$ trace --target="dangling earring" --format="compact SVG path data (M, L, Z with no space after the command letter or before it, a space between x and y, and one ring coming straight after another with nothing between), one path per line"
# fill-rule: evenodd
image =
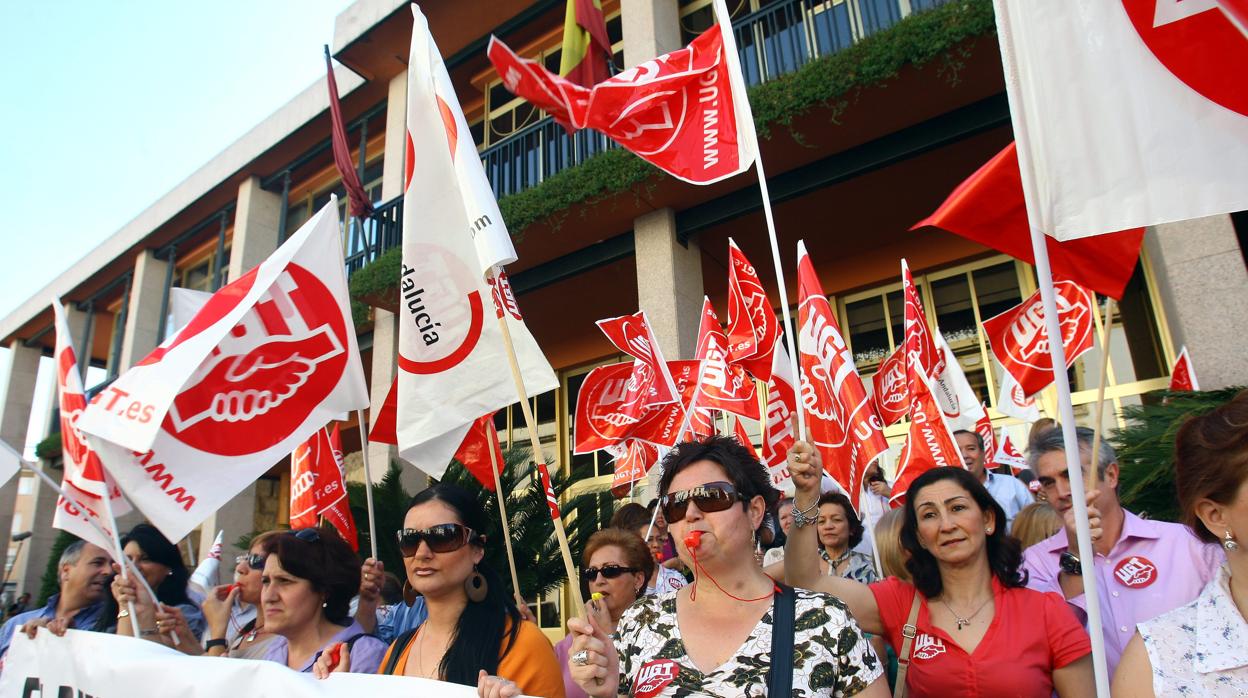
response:
M1240 547L1235 538L1231 530L1228 528L1225 532L1223 542L1222 540L1222 545L1226 551L1236 551Z
M473 572L465 581L464 585L466 594L469 600L475 603L480 603L486 598L488 591L488 584L486 578L477 570L477 566L474 565Z

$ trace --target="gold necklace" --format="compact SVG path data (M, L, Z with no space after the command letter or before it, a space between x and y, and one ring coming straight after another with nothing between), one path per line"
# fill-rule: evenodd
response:
M954 616L958 631L971 624L972 620L994 599L991 594L975 611L965 618L962 617L955 611L952 608L942 596L940 600L949 612Z

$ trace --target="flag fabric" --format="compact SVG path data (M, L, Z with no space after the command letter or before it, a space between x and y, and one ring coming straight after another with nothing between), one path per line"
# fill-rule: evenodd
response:
M487 319L487 301L494 293L487 279L497 267L515 260L514 252L448 74L419 7L412 5L414 21L408 75L407 137L404 194L404 240L400 273L398 381L396 431L400 457L432 476L440 477L474 421L516 402L518 393L511 375L499 325ZM505 311L526 393L535 396L558 387L558 380L510 306Z
M1172 372L1169 390L1174 391L1198 391L1199 387L1192 363L1186 347L1184 346L1175 362Z
M207 555L199 563L191 575L188 582L188 594L199 597L197 603L201 603L211 589L219 584L219 578L220 560L222 552L224 531L219 530Z
M994 458L997 451L997 444L995 431L991 420L987 413L986 407L981 404L981 415L975 425L973 430L980 436L983 443L983 451L986 455L987 463L991 465L995 463Z
M677 390L663 357L661 349L649 325L644 310L635 314L596 321L597 325L612 344L622 352L634 357L632 378L642 389L642 407L649 407L674 402L678 399Z
M884 426L877 414L856 370L853 358L843 338L834 313L823 291L803 241L798 242L798 288L799 294L798 333L801 397L805 405L810 439L821 454L824 470L847 492L853 506L857 509L866 467L889 447L883 433Z
M921 300L909 269L907 261L903 258L901 262L902 268L904 303L904 332L907 385L918 375L929 379L933 377L939 360L938 352L932 336L932 331L926 319Z
M1248 39L1212 0L1133 0L1088 3L993 1L1029 222L1043 232L1062 240L1248 209L1248 92L1244 88L1243 67L1248 64Z
M331 123L331 143L334 163L348 196L350 217L366 217L371 215L373 211L372 203L362 184L356 167L352 160L341 109L335 75L328 45L324 49L327 72L327 82Z
M505 463L494 422L494 413L478 418L469 429L454 456L487 491L496 492L494 470L500 474Z
M873 399L877 411L885 425L892 425L908 413L908 398L906 388L906 352L904 342L881 362L872 378L873 388Z
M368 406L368 396L350 309L335 197L262 264L216 292L189 324L123 374L84 411L79 423L110 473L133 503L171 540L178 540L329 421L347 412Z
M965 467L957 443L945 422L928 380L920 374L913 377L910 383L910 428L899 458L899 462L890 502L895 508L903 504L907 489L917 477L928 470L938 467Z
M987 413L978 396L971 387L957 358L941 333L937 329L935 336L938 355L935 378L932 387L945 419L952 430L976 431L981 420L987 419Z
M758 460L759 456L747 431L741 419L736 419L734 426L734 436L740 444L746 448L754 459Z
M1053 381L1052 362L1040 291L1036 292L1017 306L983 322L983 330L990 343L993 354L1028 396L1034 395ZM1074 361L1093 346L1093 306L1095 300L1092 294L1071 281L1059 281L1054 284L1055 295L1067 368L1073 365Z
M0 487L5 484L20 471L23 460L22 456L5 442L0 441Z
M1001 371L1001 386L997 402L997 410L1007 416L1016 418L1026 423L1030 423L1039 420L1042 416L1038 403L1034 397L1027 394L1008 371Z
M787 454L797 439L792 423L796 410L796 384L787 352L782 343L777 343L772 359L773 363L771 376L767 383L767 399L761 427L762 437L760 460L768 469L774 486L791 497L794 490L787 464Z
M106 472L98 454L90 446L79 425L87 405L73 343L64 308L58 299L52 302L56 332L55 358L63 465L62 488L75 502L59 495L51 525L108 550L114 549L112 539L113 523L107 517L103 497L108 493L114 517L130 512L131 508L112 477Z
M722 0L713 1L717 23L685 47L645 62L587 89L550 72L538 61L523 59L493 36L486 52L508 90L546 112L570 130L589 128L597 130L674 177L696 184L710 184L744 172L754 161L757 150L753 121L739 65L735 40Z
M728 341L720 326L717 316L709 299L704 297L697 349L695 359L705 362L702 378L702 383L696 406L703 412L713 409L756 420L761 418L755 383L740 364L729 363Z
M559 74L575 84L588 89L609 77L608 60L612 53L600 0L567 0Z
M621 443L605 448L614 457L614 474L610 492L617 498L626 496L632 488L634 483L644 479L651 469L660 459L660 448L639 439L628 439Z
M1007 431L1003 428L999 445L993 457L993 462L998 465L1008 465L1011 469L1013 474L1017 474L1023 470L1030 469L1026 459L1013 443Z
M991 159L957 187L934 213L913 226L911 230L926 226L937 227L974 241L1029 264L1035 263L1015 143L1012 143ZM1072 239L1062 242L1050 237L1045 240L1053 275L1072 280L1101 294L1121 300L1125 286L1133 274L1139 256L1144 232L1142 227L1089 238Z
M322 517L336 529L345 541L358 551L358 533L350 509L344 479L345 470L339 428L336 423L331 431L328 427L323 427L295 449L291 458L291 491L289 511L291 529L316 527Z
M663 447L673 447L686 428L686 405L690 404L697 389L700 361L674 361L666 363L666 371L672 375L678 399L672 402L645 406L644 401L645 387L634 380L635 364L620 363L597 367L587 374L578 393L573 430L574 454L589 453L622 443L629 439L638 439Z
M727 334L729 361L744 368L757 379L765 382L770 379L775 362L773 356L782 334L782 329L754 267L730 237L729 241L728 320L728 330Z

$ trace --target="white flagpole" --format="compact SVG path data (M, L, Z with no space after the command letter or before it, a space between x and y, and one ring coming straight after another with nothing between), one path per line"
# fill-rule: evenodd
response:
M369 456L368 428L362 409L356 411L360 432L362 447L361 451L365 478L365 489L370 538L371 555L374 560L378 560L377 545L377 535L373 499L371 470Z
M1076 427L1066 366L1066 360L1045 236L1036 226L1029 226L1047 335L1058 340L1049 342L1053 374L1058 394L1057 413L1062 430L1076 529L1090 639L1092 647L1094 671L1097 694L1100 698L1108 698L1110 693L1099 598L1094 561L1094 550L1090 532L1080 452L1075 431ZM1096 454L1092 452L1092 468L1096 467Z

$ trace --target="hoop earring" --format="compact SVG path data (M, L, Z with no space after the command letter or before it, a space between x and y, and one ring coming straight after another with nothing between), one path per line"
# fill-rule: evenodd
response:
M472 602L479 603L485 600L488 592L488 584L486 579L478 570L476 565L474 565L473 572L465 581L464 586L467 597Z
M1232 532L1229 528L1225 532L1223 542L1222 540L1222 545L1226 551L1237 551L1240 547Z

